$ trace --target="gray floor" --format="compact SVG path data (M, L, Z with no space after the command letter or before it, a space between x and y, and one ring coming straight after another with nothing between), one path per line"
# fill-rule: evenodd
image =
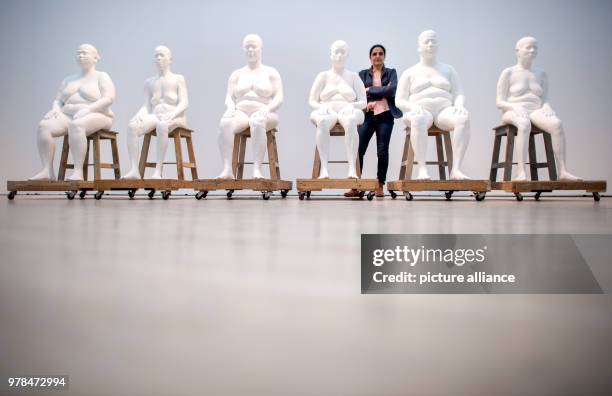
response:
M301 203L294 197L264 201L256 197L228 200L215 196L199 202L191 197L175 197L168 201L114 197L69 201L59 196L18 197L13 201L0 199L0 252L0 374L69 374L70 391L48 394L105 395L602 395L612 390L612 295L360 295L359 247L361 233L612 233L612 199L545 198L542 202L489 198L480 204L469 198L448 201L425 197L408 203L404 199L353 202L331 197Z

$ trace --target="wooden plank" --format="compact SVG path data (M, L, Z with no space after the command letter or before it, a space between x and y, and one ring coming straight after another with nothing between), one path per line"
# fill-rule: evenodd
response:
M198 179L197 169L195 155L191 133L185 136L188 153L189 163L184 163L183 166L190 169L191 176L191 180L193 181Z
M603 180L581 180L577 181L515 181L495 183L492 187L498 190L502 190L508 192L533 192L542 191L565 190L583 190L589 192L605 192L607 188L607 182Z
M510 181L512 172L512 162L514 151L514 144L516 127L508 125L506 130L507 130L506 150L504 162L505 166L504 165L504 170L503 177L504 181Z
M61 191L90 190L94 188L94 182L90 181L52 181L30 180L24 181L7 181L7 191Z
M501 143L501 136L496 132L494 139L494 144L491 164L490 177L490 182L495 182L497 178L498 169L501 164L498 162L499 158Z
M175 133L173 137L175 150L175 157L177 172L177 178L180 180L184 180L183 161L181 142L181 137L180 133Z
M238 180L222 179L201 179L193 182L193 189L201 191L228 190L244 190L265 191L292 190L292 182L283 180L261 179L242 179Z
M377 187L378 183L378 179L297 179L296 186L298 191L319 191L325 189L352 189L368 191L374 191Z
M174 184L176 180L174 179L151 179L129 180L123 179L115 180L109 179L107 180L99 180L94 183L95 189L99 191L116 190L146 189L167 190L175 190L179 188Z
M100 156L101 158L100 147L100 139L99 134L96 133L92 140L93 147L94 163L94 180L100 180L102 179L101 174L101 161Z
M491 182L488 180L400 180L396 181L387 182L387 189L394 191L468 191L483 192L491 190Z

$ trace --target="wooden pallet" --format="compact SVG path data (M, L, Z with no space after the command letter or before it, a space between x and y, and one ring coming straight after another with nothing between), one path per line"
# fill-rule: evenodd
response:
M85 196L86 192L94 189L94 181L66 181L34 180L28 180L24 181L7 181L8 200L13 200L19 191L40 192L65 192L68 199L72 200L76 196L77 192L82 199Z
M367 196L368 200L372 200L374 196L374 192L378 185L378 179L346 179L297 179L296 184L300 199L309 198L312 191L321 191L325 189L353 189L361 191L360 199L365 195L368 190Z
M167 200L172 192L181 188L192 188L187 186L188 183L194 183L189 181L181 181L174 179L149 179L131 180L121 179L119 180L101 180L94 182L94 186L97 191L95 198L100 199L105 191L119 190L128 191L128 195L130 199L134 198L135 194L138 189L143 189L149 191L148 195L150 199L153 199L156 191L160 191L163 199Z
M484 200L486 193L491 190L491 182L488 180L400 180L387 182L387 188L390 192L393 199L397 197L396 191L402 191L408 201L413 199L411 192L422 191L444 191L446 199L450 200L455 191L469 191L474 192L475 198L478 202Z
M589 180L567 181L511 181L495 182L491 183L492 189L497 190L502 190L506 192L513 193L518 201L522 201L523 197L521 193L528 192L535 192L534 199L539 200L542 192L551 192L556 190L575 191L585 191L592 194L595 201L600 201L600 193L607 191L607 182L603 180Z
M292 181L269 179L241 179L237 180L233 179L201 179L193 182L193 189L197 191L196 196L198 200L205 198L210 191L227 190L226 196L230 200L235 190L250 190L262 192L262 197L265 201L270 198L273 191L280 191L282 199L286 197L288 192L292 189Z

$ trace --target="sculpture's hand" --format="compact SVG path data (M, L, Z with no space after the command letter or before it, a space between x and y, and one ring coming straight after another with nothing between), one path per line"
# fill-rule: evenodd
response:
M173 112L169 112L164 114L159 117L161 122L162 121L168 122L174 119L176 116Z
M43 119L47 120L50 119L55 119L59 117L59 113L57 110L53 109L46 113Z
M339 113L339 116L342 116L347 117L352 115L354 110L355 110L354 107L350 106L347 106L343 108L342 109Z
M419 105L415 105L413 106L412 106L409 114L413 116L419 116L424 114L424 112L423 108Z
M517 106L513 108L514 113L518 116L522 118L529 118L529 114L528 111L524 108L520 106Z
M454 109L454 114L456 115L463 116L467 116L468 113L464 106L455 106Z
M235 113L236 113L236 109L234 108L227 108L223 115L223 118L230 118L234 117Z
M542 110L543 114L547 117L553 117L557 115L547 102L546 104L543 105Z
M73 117L73 119L78 119L83 117L91 113L91 111L87 108L83 108L75 113Z

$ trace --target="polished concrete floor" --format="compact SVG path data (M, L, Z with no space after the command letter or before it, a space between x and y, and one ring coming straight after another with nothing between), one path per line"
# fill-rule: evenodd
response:
M439 198L421 197L412 202L398 200L348 201L333 196L302 202L295 197L265 201L255 196L228 200L215 195L201 201L182 196L150 201L143 196L131 201L122 196L69 201L57 195L19 196L13 201L0 200L0 375L67 374L70 379L70 391L48 394L108 395L605 395L612 391L612 290L602 295L360 295L360 233L569 233L612 234L612 199L549 197L539 202L487 197L481 204L467 197L448 202Z

